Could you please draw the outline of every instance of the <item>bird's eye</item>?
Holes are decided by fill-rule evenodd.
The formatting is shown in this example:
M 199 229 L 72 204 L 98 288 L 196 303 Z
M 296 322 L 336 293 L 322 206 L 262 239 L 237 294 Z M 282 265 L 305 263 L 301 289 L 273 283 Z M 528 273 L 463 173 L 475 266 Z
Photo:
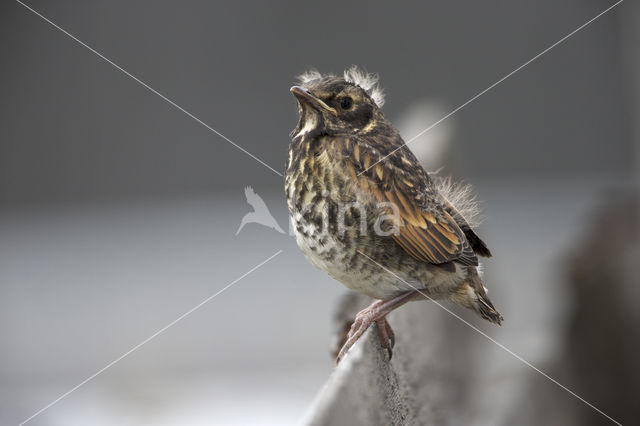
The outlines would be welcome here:
M 348 110 L 349 109 L 350 109 L 353 103 L 353 101 L 351 97 L 346 97 L 342 99 L 340 104 L 342 109 Z

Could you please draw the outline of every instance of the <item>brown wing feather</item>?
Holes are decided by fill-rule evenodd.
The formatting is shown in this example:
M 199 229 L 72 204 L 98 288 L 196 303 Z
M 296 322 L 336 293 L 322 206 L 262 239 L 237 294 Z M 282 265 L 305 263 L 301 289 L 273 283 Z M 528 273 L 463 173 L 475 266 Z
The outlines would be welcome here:
M 379 151 L 365 141 L 352 139 L 351 143 L 355 148 L 348 160 L 357 173 L 363 173 L 357 178 L 360 189 L 369 193 L 379 202 L 389 202 L 397 206 L 400 218 L 399 232 L 392 237 L 407 253 L 418 260 L 435 264 L 441 264 L 454 261 L 467 265 L 478 265 L 478 260 L 465 235 L 449 212 L 445 210 L 438 200 L 433 184 L 409 149 L 400 149 L 386 159 L 367 170 L 367 167 L 383 157 Z
M 400 216 L 399 232 L 391 237 L 409 254 L 419 260 L 436 264 L 441 264 L 455 260 L 466 265 L 477 265 L 478 261 L 464 234 L 449 214 L 443 211 L 442 217 L 437 218 L 429 212 L 423 210 L 414 204 L 407 205 L 402 202 L 397 202 L 397 197 L 386 197 L 380 200 L 394 203 L 398 208 Z M 394 195 L 400 194 L 401 189 L 396 186 Z M 385 191 L 384 195 L 388 195 L 394 191 Z

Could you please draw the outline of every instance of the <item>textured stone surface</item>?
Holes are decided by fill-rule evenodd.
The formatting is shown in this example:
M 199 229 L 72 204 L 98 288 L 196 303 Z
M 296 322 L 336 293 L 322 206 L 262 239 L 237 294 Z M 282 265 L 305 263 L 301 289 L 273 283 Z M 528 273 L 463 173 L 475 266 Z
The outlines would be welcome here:
M 335 370 L 316 401 L 315 415 L 310 421 L 310 425 L 341 425 L 347 423 L 353 425 L 400 425 L 411 424 L 413 415 L 408 403 L 407 386 L 398 376 L 393 366 L 387 361 L 378 341 L 377 333 L 374 325 L 365 334 L 361 340 Z

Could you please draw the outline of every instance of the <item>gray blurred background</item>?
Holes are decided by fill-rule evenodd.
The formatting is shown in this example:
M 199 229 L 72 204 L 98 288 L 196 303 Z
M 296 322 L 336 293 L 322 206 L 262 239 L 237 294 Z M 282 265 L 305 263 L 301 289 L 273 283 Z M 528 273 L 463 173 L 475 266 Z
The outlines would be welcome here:
M 242 216 L 250 210 L 242 190 L 249 184 L 263 197 L 283 229 L 288 224 L 281 178 L 12 0 L 0 3 L 0 385 L 0 424 L 17 424 L 281 248 L 285 252 L 30 422 L 35 425 L 139 424 L 298 424 L 333 367 L 329 352 L 331 314 L 343 288 L 307 263 L 289 236 L 251 224 L 235 235 Z M 296 124 L 296 105 L 288 90 L 297 74 L 311 67 L 337 73 L 354 63 L 380 75 L 387 97 L 384 113 L 400 126 L 406 140 L 482 90 L 614 3 L 603 0 L 434 2 L 398 6 L 380 2 L 247 2 L 165 1 L 30 1 L 29 5 L 279 171 L 283 170 L 290 131 Z M 495 337 L 522 356 L 542 366 L 562 350 L 562 319 L 570 315 L 572 304 L 562 283 L 562 258 L 579 243 L 593 211 L 603 204 L 603 194 L 635 186 L 638 164 L 639 6 L 626 1 L 411 144 L 415 149 L 443 137 L 442 171 L 474 183 L 487 218 L 481 232 L 496 256 L 486 264 L 493 299 L 508 320 Z M 575 409 L 591 410 L 541 378 L 540 386 Z M 477 418 L 477 424 L 490 424 L 492 420 Z

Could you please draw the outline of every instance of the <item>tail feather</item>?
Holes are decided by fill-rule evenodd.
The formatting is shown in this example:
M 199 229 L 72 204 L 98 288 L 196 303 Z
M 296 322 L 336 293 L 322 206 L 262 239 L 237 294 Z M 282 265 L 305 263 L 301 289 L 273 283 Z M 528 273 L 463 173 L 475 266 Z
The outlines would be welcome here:
M 483 295 L 476 292 L 477 300 L 477 311 L 481 317 L 491 322 L 496 324 L 501 325 L 503 318 L 501 314 L 496 310 L 492 303 L 484 291 L 482 291 Z
M 460 229 L 462 229 L 473 250 L 477 255 L 485 257 L 492 257 L 492 253 L 481 238 L 468 226 L 464 226 Z
M 457 290 L 452 296 L 452 301 L 465 307 L 473 310 L 483 318 L 495 324 L 501 325 L 503 319 L 502 315 L 498 312 L 489 298 L 485 289 L 475 268 L 469 268 L 469 277 L 459 286 Z

